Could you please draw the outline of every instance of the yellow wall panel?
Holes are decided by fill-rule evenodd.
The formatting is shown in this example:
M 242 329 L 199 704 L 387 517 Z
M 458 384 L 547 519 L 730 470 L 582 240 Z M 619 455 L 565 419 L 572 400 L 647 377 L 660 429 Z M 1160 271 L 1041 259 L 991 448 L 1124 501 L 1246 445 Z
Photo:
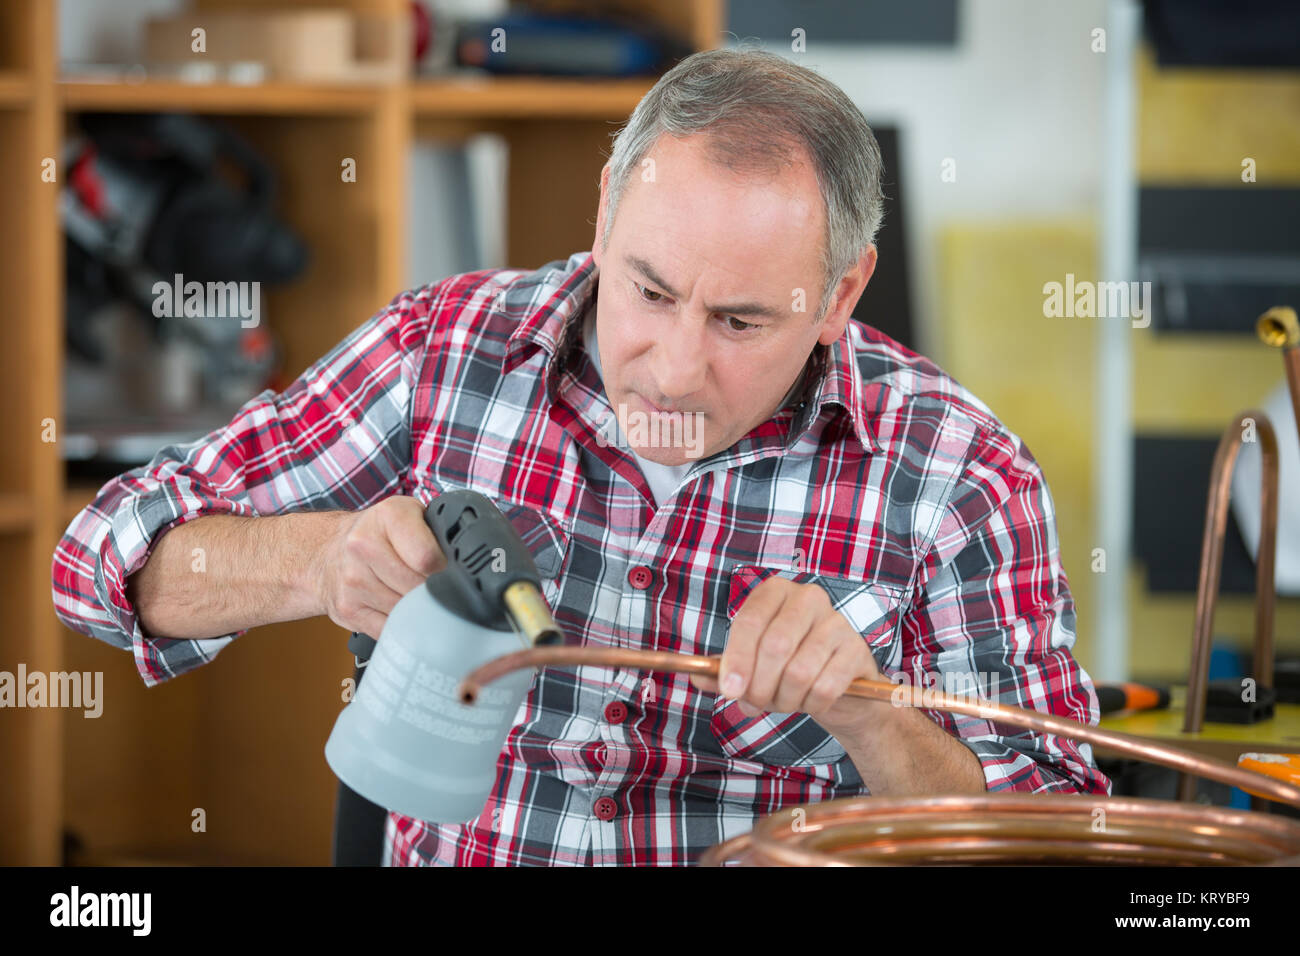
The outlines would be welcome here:
M 1141 117 L 1138 135 L 1138 177 L 1147 184 L 1242 185 L 1242 160 L 1248 156 L 1256 161 L 1256 183 L 1273 186 L 1300 186 L 1300 75 L 1296 71 L 1262 70 L 1157 69 L 1152 52 L 1145 48 L 1138 58 L 1137 78 Z
M 1068 223 L 951 226 L 939 235 L 940 339 L 945 345 L 941 366 L 988 405 L 1010 430 L 1020 436 L 1043 470 L 1055 504 L 1062 560 L 1076 603 L 1079 631 L 1076 655 L 1087 669 L 1094 621 L 1091 562 L 1092 540 L 1092 434 L 1095 379 L 1094 319 L 1045 318 L 1043 285 L 1050 281 L 1064 282 L 1067 272 L 1082 278 L 1095 274 L 1094 230 Z
M 1259 405 L 1285 377 L 1279 352 L 1246 335 L 1157 334 L 1151 328 L 1133 330 L 1134 387 L 1134 424 L 1139 430 L 1220 434 L 1237 412 Z

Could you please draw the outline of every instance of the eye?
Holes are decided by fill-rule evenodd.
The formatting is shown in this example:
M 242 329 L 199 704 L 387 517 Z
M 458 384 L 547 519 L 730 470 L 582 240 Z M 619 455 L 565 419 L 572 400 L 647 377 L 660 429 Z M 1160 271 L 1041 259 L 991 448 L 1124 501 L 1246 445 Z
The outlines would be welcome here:
M 661 293 L 655 292 L 644 286 L 634 284 L 642 298 L 646 301 L 652 304 L 656 304 L 666 299 Z
M 746 332 L 759 326 L 755 324 L 744 322 L 733 316 L 728 316 L 727 321 L 729 326 L 733 331 L 740 332 Z

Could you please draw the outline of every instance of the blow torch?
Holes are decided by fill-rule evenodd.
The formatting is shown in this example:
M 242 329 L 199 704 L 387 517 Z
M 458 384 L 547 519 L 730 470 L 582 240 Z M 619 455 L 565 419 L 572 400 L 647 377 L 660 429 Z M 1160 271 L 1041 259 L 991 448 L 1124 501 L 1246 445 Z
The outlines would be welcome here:
M 562 636 L 542 595 L 538 570 L 520 535 L 489 498 L 466 489 L 442 493 L 427 506 L 424 516 L 446 560 L 446 566 L 400 599 L 389 615 L 378 640 L 356 633 L 348 645 L 358 656 L 372 652 L 354 699 L 341 713 L 325 746 L 325 757 L 333 772 L 349 787 L 376 804 L 405 815 L 436 823 L 464 823 L 481 813 L 495 779 L 495 764 L 533 679 L 532 671 L 520 671 L 486 691 L 476 707 L 465 706 L 456 695 L 457 684 L 466 673 L 512 649 L 562 644 Z

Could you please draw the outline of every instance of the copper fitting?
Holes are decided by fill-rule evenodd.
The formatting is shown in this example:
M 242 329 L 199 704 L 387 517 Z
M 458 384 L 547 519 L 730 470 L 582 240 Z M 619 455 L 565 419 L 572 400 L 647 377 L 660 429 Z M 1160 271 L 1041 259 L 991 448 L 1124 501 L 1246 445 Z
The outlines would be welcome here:
M 1275 306 L 1261 315 L 1256 324 L 1256 330 L 1259 337 L 1265 344 L 1282 349 L 1285 372 L 1289 388 L 1295 420 L 1300 429 L 1300 324 L 1295 309 L 1285 306 Z
M 839 799 L 787 809 L 760 820 L 752 832 L 714 847 L 700 861 L 715 864 L 735 859 L 760 864 L 796 865 L 954 862 L 1179 863 L 1300 863 L 1300 823 L 1267 814 L 1154 800 L 1086 795 L 990 794 L 974 796 Z M 852 682 L 845 695 L 972 716 L 1087 743 L 1243 789 L 1266 798 L 1300 808 L 1300 787 L 1190 751 L 1059 717 L 978 698 L 947 694 L 928 688 L 920 695 L 910 686 L 860 678 Z M 520 668 L 565 665 L 600 665 L 718 677 L 721 658 L 619 648 L 559 646 L 518 651 L 487 662 L 463 678 L 457 694 L 465 704 L 474 704 L 480 687 Z

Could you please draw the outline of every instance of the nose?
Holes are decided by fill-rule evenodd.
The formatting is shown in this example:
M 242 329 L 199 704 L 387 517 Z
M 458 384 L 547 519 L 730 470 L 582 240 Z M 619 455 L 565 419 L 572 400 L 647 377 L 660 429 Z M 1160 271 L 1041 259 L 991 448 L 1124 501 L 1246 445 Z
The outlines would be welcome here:
M 704 388 L 708 363 L 706 336 L 702 322 L 680 319 L 669 327 L 654 346 L 650 370 L 660 394 L 645 396 L 657 404 L 674 404 Z

